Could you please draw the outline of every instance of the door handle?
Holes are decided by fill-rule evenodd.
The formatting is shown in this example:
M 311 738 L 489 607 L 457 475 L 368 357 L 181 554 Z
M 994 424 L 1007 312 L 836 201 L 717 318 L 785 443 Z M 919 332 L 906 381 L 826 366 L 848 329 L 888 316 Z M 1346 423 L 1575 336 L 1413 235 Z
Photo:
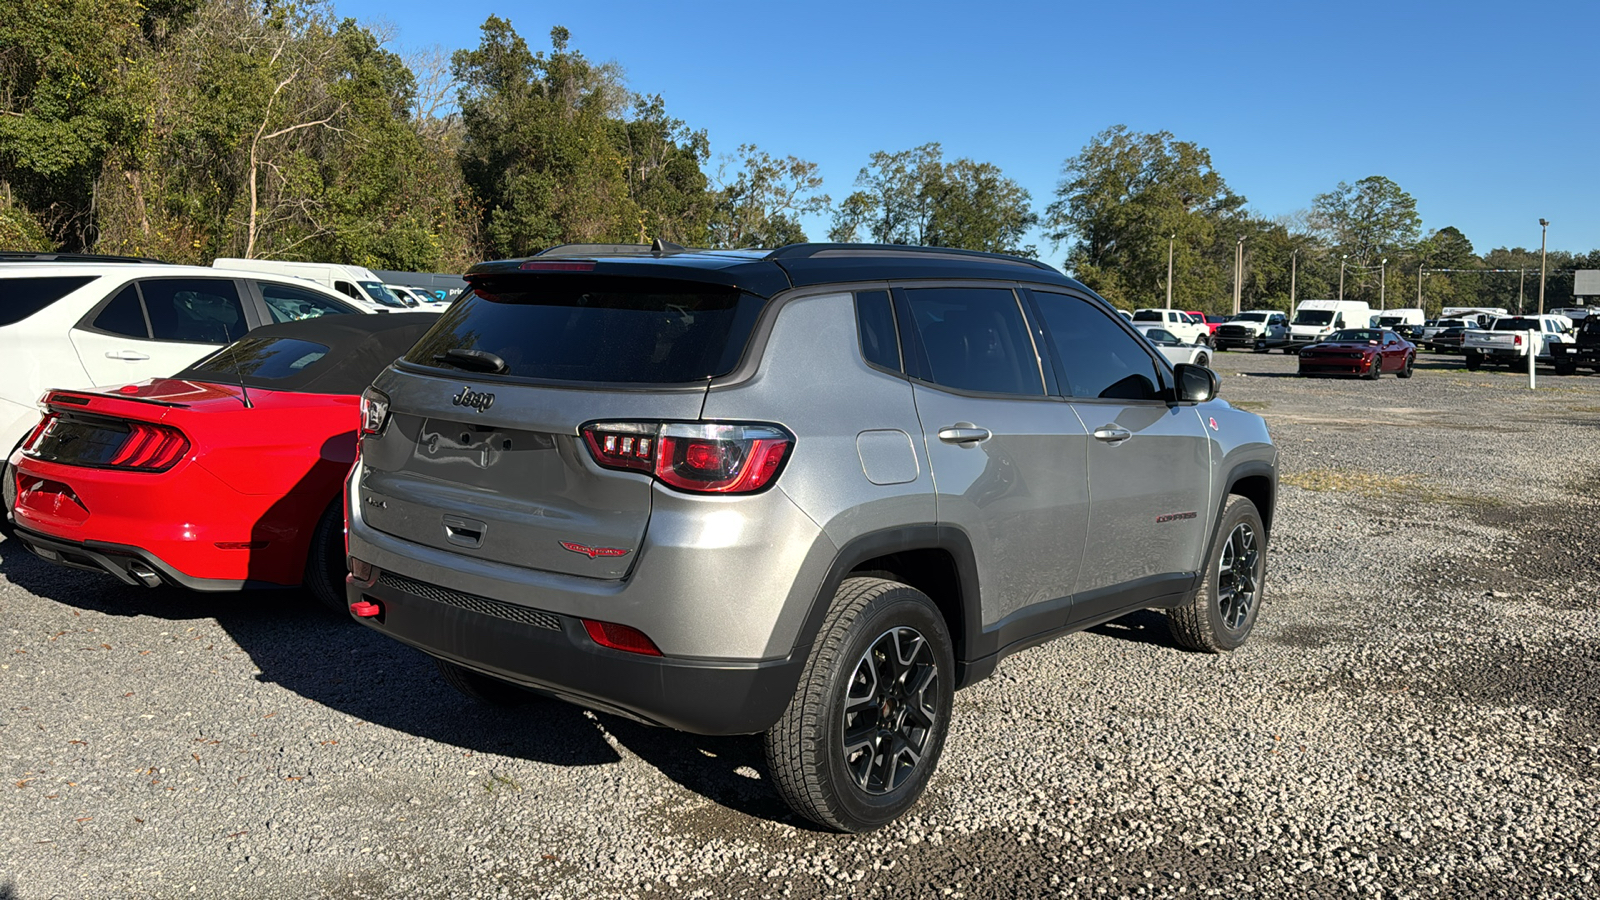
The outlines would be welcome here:
M 132 361 L 147 360 L 151 358 L 147 355 L 131 350 L 119 350 L 117 351 L 108 351 L 104 354 L 106 358 Z
M 1094 438 L 1101 441 L 1114 444 L 1128 440 L 1132 435 L 1131 431 L 1116 425 L 1104 425 L 1092 432 Z
M 968 423 L 956 423 L 958 424 L 940 429 L 937 434 L 939 439 L 945 443 L 958 444 L 964 444 L 977 443 L 988 440 L 993 434 L 987 429 L 975 426 Z

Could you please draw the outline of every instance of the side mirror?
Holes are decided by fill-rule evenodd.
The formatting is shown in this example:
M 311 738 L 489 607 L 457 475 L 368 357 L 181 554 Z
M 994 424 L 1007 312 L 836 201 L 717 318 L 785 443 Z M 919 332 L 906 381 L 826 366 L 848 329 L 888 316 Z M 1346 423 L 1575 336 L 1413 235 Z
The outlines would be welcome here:
M 1179 364 L 1174 367 L 1176 382 L 1176 402 L 1204 402 L 1215 398 L 1220 394 L 1221 379 L 1215 372 L 1206 367 L 1189 364 Z

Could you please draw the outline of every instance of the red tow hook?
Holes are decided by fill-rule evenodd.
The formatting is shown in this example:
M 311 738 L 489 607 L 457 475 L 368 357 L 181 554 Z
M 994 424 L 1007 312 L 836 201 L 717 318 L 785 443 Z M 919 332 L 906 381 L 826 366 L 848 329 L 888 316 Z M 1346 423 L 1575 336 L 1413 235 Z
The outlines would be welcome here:
M 381 615 L 383 611 L 381 604 L 372 602 L 366 600 L 362 600 L 350 605 L 350 612 L 357 617 L 372 617 Z

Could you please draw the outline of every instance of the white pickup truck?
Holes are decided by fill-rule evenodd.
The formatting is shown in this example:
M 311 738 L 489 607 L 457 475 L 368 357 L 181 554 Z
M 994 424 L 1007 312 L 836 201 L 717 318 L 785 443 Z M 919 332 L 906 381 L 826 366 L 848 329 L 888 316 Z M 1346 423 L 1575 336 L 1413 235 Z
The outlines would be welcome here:
M 1537 360 L 1551 360 L 1550 344 L 1574 342 L 1570 320 L 1556 315 L 1534 315 L 1530 316 L 1503 316 L 1495 319 L 1487 329 L 1469 329 L 1464 333 L 1462 345 L 1467 369 L 1474 372 L 1485 362 L 1502 363 L 1514 368 L 1526 365 L 1525 360 L 1531 346 Z

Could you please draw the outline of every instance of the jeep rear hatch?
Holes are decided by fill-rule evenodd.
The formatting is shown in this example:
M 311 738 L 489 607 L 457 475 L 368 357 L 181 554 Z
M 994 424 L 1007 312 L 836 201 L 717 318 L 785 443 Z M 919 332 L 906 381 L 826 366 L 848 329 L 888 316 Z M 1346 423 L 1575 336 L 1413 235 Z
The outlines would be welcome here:
M 364 436 L 360 515 L 376 530 L 425 545 L 495 562 L 566 574 L 615 579 L 626 575 L 644 538 L 656 482 L 648 472 L 599 465 L 581 430 L 586 424 L 692 422 L 700 418 L 707 382 L 737 366 L 763 300 L 737 289 L 689 281 L 541 273 L 475 278 L 472 288 L 379 384 L 388 390 L 388 408 L 376 433 Z

